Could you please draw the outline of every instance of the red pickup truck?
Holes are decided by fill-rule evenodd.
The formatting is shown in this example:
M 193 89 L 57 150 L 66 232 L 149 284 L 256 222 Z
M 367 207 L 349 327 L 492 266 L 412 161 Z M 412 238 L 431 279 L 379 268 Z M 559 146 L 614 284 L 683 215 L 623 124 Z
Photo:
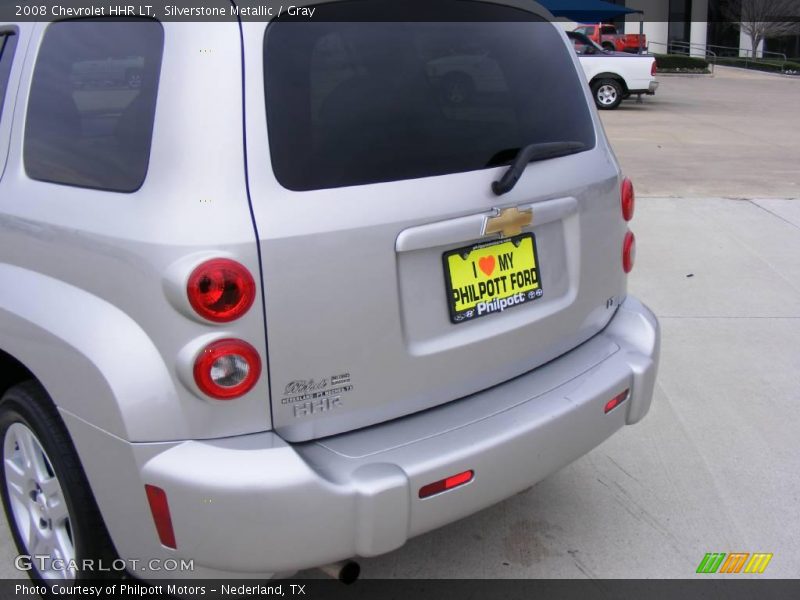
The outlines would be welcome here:
M 627 34 L 619 33 L 614 25 L 599 23 L 595 24 L 583 24 L 574 29 L 574 31 L 585 35 L 598 44 L 609 51 L 628 52 L 635 53 L 644 52 L 648 46 L 645 34 Z

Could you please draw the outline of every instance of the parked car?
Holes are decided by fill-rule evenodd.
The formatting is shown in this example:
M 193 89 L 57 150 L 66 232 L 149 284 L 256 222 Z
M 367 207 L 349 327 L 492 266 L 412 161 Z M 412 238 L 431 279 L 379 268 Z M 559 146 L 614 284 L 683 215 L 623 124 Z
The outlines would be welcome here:
M 574 29 L 575 32 L 583 34 L 602 47 L 607 50 L 612 51 L 635 53 L 641 53 L 647 49 L 647 40 L 645 34 L 631 34 L 619 33 L 616 27 L 613 25 L 601 23 L 583 24 Z
M 648 55 L 636 55 L 607 51 L 584 35 L 576 32 L 567 32 L 567 36 L 572 42 L 587 80 L 597 107 L 606 110 L 617 108 L 622 100 L 634 95 L 654 95 L 659 84 L 656 78 L 657 69 L 655 57 Z
M 623 176 L 581 78 L 574 50 L 538 4 L 434 0 L 394 23 L 383 17 L 399 4 L 359 0 L 318 4 L 314 20 L 181 23 L 127 19 L 0 23 L 0 332 L 0 493 L 19 554 L 44 556 L 30 565 L 35 578 L 92 577 L 91 565 L 132 570 L 137 577 L 273 577 L 346 559 L 390 552 L 415 536 L 466 516 L 532 486 L 647 414 L 653 394 L 660 342 L 657 319 L 626 287 L 635 256 L 633 185 Z M 444 97 L 430 65 L 476 52 L 500 65 L 493 88 L 454 104 Z M 142 65 L 136 87 L 74 86 L 75 66 L 109 58 Z M 171 558 L 192 570 L 158 568 Z

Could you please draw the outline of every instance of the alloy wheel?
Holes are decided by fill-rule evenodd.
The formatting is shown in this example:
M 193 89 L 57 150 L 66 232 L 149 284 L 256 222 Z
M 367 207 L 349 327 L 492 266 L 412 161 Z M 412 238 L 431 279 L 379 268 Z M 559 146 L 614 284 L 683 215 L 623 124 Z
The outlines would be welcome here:
M 617 91 L 612 85 L 606 84 L 599 87 L 596 93 L 598 99 L 601 104 L 606 105 L 611 105 L 616 101 L 617 97 Z
M 75 540 L 69 510 L 62 487 L 51 461 L 34 432 L 22 423 L 18 422 L 8 426 L 3 443 L 3 466 L 5 475 L 6 489 L 17 529 L 29 555 L 48 558 L 33 560 L 43 579 L 73 579 L 77 576 L 74 568 L 70 568 L 70 562 L 74 567 L 75 553 Z

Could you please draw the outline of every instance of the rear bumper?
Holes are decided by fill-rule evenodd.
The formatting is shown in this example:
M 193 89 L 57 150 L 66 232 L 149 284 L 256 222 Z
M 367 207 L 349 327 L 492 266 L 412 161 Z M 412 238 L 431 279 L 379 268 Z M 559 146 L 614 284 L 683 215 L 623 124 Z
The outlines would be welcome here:
M 633 95 L 637 94 L 641 94 L 654 95 L 659 85 L 659 82 L 654 80 L 650 82 L 647 88 L 630 90 L 629 93 Z
M 352 433 L 292 446 L 271 432 L 210 441 L 190 441 L 166 446 L 154 455 L 153 444 L 131 444 L 139 465 L 138 484 L 154 484 L 166 490 L 178 547 L 174 553 L 159 546 L 153 528 L 152 537 L 159 552 L 185 558 L 217 575 L 263 576 L 285 573 L 358 555 L 371 556 L 397 549 L 409 538 L 475 512 L 528 487 L 591 450 L 624 425 L 637 422 L 648 412 L 653 392 L 659 352 L 659 327 L 651 311 L 629 296 L 605 330 L 581 346 L 546 365 L 502 385 L 436 409 Z M 418 498 L 419 487 L 471 468 L 476 475 L 467 485 L 422 500 Z M 603 413 L 606 401 L 629 388 L 629 399 L 608 414 Z M 127 547 L 126 552 L 148 556 L 154 549 Z M 152 523 L 131 523 L 137 527 L 152 528 Z

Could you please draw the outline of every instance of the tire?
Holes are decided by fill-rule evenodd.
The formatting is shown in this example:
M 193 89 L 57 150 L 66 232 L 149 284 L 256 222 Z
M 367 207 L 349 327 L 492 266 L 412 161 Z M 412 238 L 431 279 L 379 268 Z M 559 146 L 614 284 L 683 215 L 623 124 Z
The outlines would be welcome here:
M 442 93 L 444 101 L 449 104 L 455 106 L 460 106 L 466 104 L 473 96 L 475 92 L 475 87 L 471 78 L 466 75 L 460 74 L 453 74 L 445 77 L 442 81 Z
M 592 84 L 592 93 L 597 107 L 602 110 L 609 110 L 616 109 L 623 99 L 624 91 L 621 84 L 616 79 L 602 79 Z
M 612 52 L 616 51 L 615 45 L 609 42 L 605 42 L 603 43 L 602 44 L 602 48 L 608 51 Z
M 8 389 L 0 401 L 0 454 L 2 461 L 0 472 L 0 490 L 9 527 L 20 555 L 45 556 L 49 558 L 31 560 L 30 577 L 35 580 L 105 578 L 123 575 L 112 570 L 92 572 L 79 570 L 85 559 L 101 561 L 106 570 L 117 557 L 68 433 L 52 401 L 38 382 L 28 381 Z M 62 564 L 52 559 L 61 559 Z

